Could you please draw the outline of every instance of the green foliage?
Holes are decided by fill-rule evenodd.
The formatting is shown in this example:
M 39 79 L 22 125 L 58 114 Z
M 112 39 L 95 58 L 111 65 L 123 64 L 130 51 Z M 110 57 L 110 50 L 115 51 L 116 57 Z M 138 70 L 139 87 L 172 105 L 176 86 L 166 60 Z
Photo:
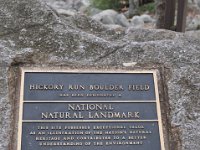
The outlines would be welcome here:
M 102 10 L 109 9 L 119 10 L 121 6 L 120 1 L 121 0 L 91 0 L 93 7 L 95 7 Z
M 138 12 L 140 13 L 138 14 L 143 14 L 144 12 L 155 13 L 156 9 L 155 3 L 153 2 L 151 3 L 150 3 L 140 6 Z

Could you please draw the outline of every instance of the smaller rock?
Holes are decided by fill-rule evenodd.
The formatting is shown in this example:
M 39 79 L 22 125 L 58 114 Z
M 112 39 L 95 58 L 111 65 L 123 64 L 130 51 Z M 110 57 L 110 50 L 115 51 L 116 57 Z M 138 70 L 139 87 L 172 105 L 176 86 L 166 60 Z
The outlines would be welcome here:
M 116 15 L 115 19 L 115 23 L 124 27 L 128 27 L 130 25 L 126 17 L 122 14 L 117 14 L 119 15 Z
M 104 24 L 115 24 L 115 17 L 119 14 L 115 11 L 110 9 L 106 10 L 105 10 L 91 17 L 93 18 L 93 19 L 103 23 Z
M 140 16 L 141 18 L 142 20 L 143 18 L 144 23 L 151 23 L 156 21 L 149 15 L 145 14 L 144 14 Z
M 131 20 L 131 26 L 135 28 L 143 28 L 144 27 L 144 23 L 143 19 L 139 16 L 134 16 Z
M 187 24 L 186 30 L 189 30 L 187 31 L 191 30 L 195 30 L 200 29 L 200 15 L 196 15 L 192 20 L 190 17 L 187 17 L 187 21 L 188 19 Z

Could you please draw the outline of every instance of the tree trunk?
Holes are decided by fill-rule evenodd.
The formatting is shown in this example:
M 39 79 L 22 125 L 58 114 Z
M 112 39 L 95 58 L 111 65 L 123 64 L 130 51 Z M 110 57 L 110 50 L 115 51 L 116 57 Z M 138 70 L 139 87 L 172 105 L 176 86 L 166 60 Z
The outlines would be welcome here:
M 129 0 L 129 18 L 130 18 L 137 14 L 139 6 L 139 0 Z
M 156 6 L 156 11 L 157 25 L 156 23 L 157 28 L 165 28 L 165 5 L 166 7 L 165 3 L 166 5 L 166 0 L 155 0 Z

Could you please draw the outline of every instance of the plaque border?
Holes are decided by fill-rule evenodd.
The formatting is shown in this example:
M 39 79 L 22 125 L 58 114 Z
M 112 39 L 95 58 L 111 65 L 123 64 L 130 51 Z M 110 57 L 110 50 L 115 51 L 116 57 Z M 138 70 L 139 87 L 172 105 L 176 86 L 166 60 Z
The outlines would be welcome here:
M 28 72 L 33 72 L 38 73 L 36 72 L 55 73 L 94 73 L 111 74 L 115 74 L 119 73 L 124 74 L 128 73 L 131 74 L 149 74 L 147 73 L 153 74 L 154 86 L 155 90 L 156 106 L 157 114 L 158 118 L 158 122 L 159 134 L 160 138 L 161 150 L 166 150 L 165 147 L 164 133 L 162 120 L 161 109 L 160 100 L 159 100 L 158 81 L 157 74 L 158 70 L 154 69 L 136 70 L 118 69 L 96 69 L 92 70 L 86 69 L 67 69 L 61 68 L 57 69 L 53 68 L 52 69 L 48 68 L 48 69 L 39 68 L 35 68 L 29 67 L 30 68 L 25 67 L 21 67 L 20 70 L 21 77 L 20 84 L 20 95 L 19 110 L 18 125 L 17 138 L 18 136 L 17 145 L 17 150 L 21 150 L 22 140 L 22 129 L 23 119 L 22 121 L 23 115 L 24 91 L 24 81 L 25 73 Z

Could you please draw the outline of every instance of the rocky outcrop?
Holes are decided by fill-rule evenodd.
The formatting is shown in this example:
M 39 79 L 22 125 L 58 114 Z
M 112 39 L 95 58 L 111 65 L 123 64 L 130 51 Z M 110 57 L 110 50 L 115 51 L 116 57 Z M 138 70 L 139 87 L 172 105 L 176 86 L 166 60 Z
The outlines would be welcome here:
M 19 100 L 16 94 L 19 89 L 15 86 L 19 80 L 18 71 L 19 66 L 51 67 L 94 68 L 124 68 L 128 69 L 157 68 L 162 72 L 162 78 L 165 85 L 165 101 L 169 100 L 170 112 L 169 120 L 171 125 L 180 131 L 180 134 L 176 140 L 181 142 L 180 149 L 185 150 L 200 150 L 200 135 L 198 132 L 200 129 L 200 103 L 199 99 L 200 95 L 200 41 L 189 36 L 169 31 L 159 30 L 113 28 L 109 28 L 89 18 L 82 15 L 77 15 L 70 17 L 60 16 L 56 13 L 48 6 L 36 0 L 0 0 L 0 94 L 0 150 L 6 150 L 11 149 L 9 144 L 13 144 L 12 137 L 13 133 L 17 126 L 14 119 L 17 108 L 16 104 Z

